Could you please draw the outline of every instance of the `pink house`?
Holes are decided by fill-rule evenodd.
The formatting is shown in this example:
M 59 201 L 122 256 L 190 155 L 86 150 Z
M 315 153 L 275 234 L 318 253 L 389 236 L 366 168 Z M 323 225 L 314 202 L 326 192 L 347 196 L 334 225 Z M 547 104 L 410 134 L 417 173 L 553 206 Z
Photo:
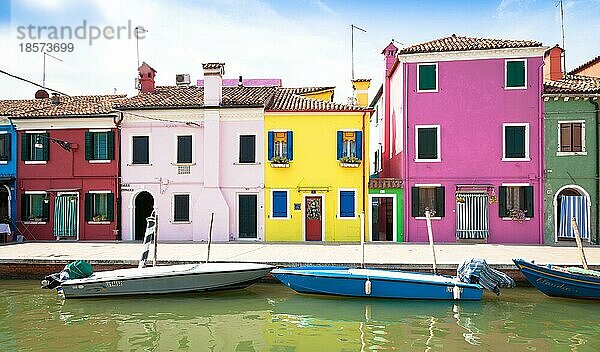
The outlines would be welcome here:
M 406 242 L 427 242 L 425 209 L 434 211 L 433 230 L 437 242 L 543 243 L 543 105 L 541 99 L 543 83 L 543 55 L 546 48 L 536 41 L 506 40 L 463 37 L 453 35 L 398 50 L 392 43 L 385 48 L 386 70 L 383 95 L 385 110 L 385 135 L 381 162 L 384 176 L 402 178 L 405 192 L 404 221 Z

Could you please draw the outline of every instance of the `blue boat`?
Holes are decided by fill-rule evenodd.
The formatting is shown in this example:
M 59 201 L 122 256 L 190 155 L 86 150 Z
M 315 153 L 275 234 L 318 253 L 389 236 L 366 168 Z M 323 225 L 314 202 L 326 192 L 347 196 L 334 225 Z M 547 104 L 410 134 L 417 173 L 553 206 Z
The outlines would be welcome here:
M 540 265 L 525 261 L 521 259 L 512 259 L 515 264 L 531 284 L 548 296 L 589 299 L 600 299 L 600 277 L 600 273 L 579 268 L 565 268 L 548 265 Z
M 363 297 L 438 300 L 482 300 L 483 287 L 478 284 L 461 282 L 458 278 L 431 274 L 385 270 L 336 267 L 324 267 L 310 266 L 303 267 L 274 269 L 271 273 L 287 286 L 300 293 Z

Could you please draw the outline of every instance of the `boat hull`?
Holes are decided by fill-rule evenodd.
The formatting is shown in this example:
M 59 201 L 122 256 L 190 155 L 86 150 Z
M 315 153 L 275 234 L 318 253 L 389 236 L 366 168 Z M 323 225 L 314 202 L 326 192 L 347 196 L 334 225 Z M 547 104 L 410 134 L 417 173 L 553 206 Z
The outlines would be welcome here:
M 278 269 L 272 271 L 273 275 L 287 286 L 300 293 L 363 297 L 406 299 L 446 300 L 480 300 L 482 296 L 482 287 L 478 285 L 459 283 L 450 278 L 435 275 L 386 271 L 382 270 L 358 269 L 351 269 L 335 267 L 325 268 L 304 267 L 300 268 Z M 371 284 L 366 284 L 367 279 Z M 366 289 L 370 285 L 370 290 Z
M 165 267 L 156 267 L 124 269 L 107 272 L 102 272 L 95 274 L 88 278 L 76 280 L 68 280 L 62 283 L 59 288 L 66 298 L 80 298 L 153 294 L 179 293 L 209 291 L 243 288 L 250 285 L 269 273 L 272 267 L 267 265 L 253 264 L 232 265 L 212 263 L 208 264 L 188 265 L 177 265 Z
M 549 296 L 560 297 L 588 299 L 600 299 L 600 278 L 593 277 L 560 271 L 556 270 L 519 259 L 514 259 L 513 261 L 530 283 L 543 293 Z

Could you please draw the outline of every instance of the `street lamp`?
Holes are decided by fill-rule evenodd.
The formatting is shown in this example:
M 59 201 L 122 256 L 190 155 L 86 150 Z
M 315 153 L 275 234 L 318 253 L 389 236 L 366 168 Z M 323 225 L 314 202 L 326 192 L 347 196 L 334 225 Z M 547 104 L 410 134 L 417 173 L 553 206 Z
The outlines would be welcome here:
M 57 144 L 62 148 L 67 151 L 71 151 L 71 143 L 63 140 L 50 137 L 47 137 L 42 135 L 38 135 L 35 142 L 34 147 L 38 149 L 42 149 L 43 148 L 43 144 L 41 140 L 43 138 Z

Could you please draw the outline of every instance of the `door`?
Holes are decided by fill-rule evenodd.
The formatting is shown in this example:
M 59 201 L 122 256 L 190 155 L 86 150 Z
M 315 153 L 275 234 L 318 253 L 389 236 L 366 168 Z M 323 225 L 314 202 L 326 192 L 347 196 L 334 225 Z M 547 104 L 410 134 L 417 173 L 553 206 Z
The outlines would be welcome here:
M 239 239 L 257 239 L 257 194 L 249 195 L 245 194 L 243 195 L 239 195 L 238 208 Z
M 138 194 L 135 199 L 134 219 L 135 223 L 134 227 L 135 231 L 135 240 L 143 240 L 145 235 L 146 226 L 147 226 L 146 218 L 151 215 L 154 207 L 154 200 L 152 195 L 148 191 L 143 191 Z
M 322 214 L 322 196 L 306 196 L 305 199 L 305 237 L 306 241 L 322 241 L 322 227 L 323 223 Z
M 10 213 L 9 208 L 10 210 L 9 197 L 9 192 L 7 187 L 3 185 L 0 185 L 0 221 L 5 221 L 10 218 Z
M 78 234 L 78 198 L 77 194 L 60 194 L 55 197 L 53 224 L 53 229 L 54 235 L 57 239 L 62 238 L 71 238 L 76 239 Z
M 459 193 L 456 193 L 456 235 L 458 239 L 486 239 L 489 234 L 488 207 L 488 195 L 485 193 Z
M 395 198 L 387 196 L 388 197 L 373 197 L 372 200 L 371 217 L 372 221 L 371 228 L 371 241 L 394 241 L 394 211 L 393 206 Z

